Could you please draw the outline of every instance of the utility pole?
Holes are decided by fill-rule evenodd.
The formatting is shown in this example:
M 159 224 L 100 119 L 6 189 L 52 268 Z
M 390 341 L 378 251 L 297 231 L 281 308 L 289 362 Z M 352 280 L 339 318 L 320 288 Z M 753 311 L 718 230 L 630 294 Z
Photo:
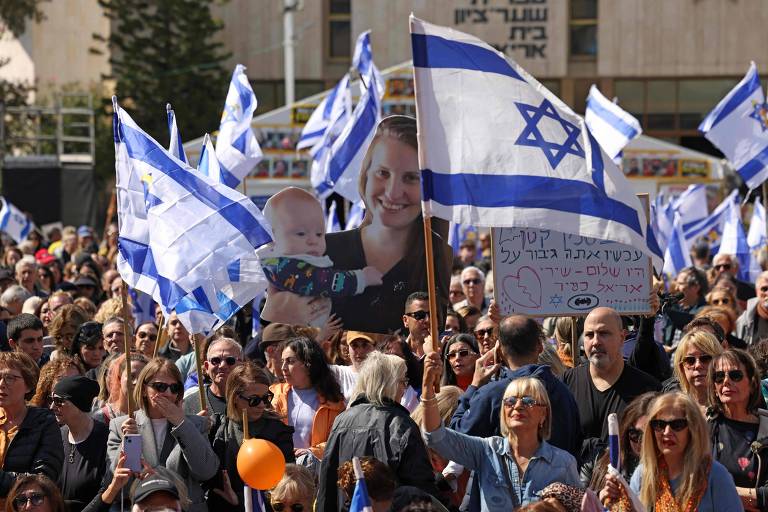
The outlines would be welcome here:
M 295 63 L 294 52 L 295 43 L 294 34 L 294 12 L 300 8 L 300 0 L 284 0 L 283 20 L 284 22 L 284 75 L 285 100 L 286 106 L 295 102 L 295 78 L 294 61 Z

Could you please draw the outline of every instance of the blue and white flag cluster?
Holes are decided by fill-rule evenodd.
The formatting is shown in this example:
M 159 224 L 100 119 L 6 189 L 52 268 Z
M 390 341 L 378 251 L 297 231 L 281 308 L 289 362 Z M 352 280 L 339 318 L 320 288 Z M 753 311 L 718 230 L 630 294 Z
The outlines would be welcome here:
M 325 146 L 323 142 L 329 127 L 335 126 L 339 124 L 343 127 L 352 111 L 351 96 L 349 89 L 350 78 L 348 73 L 344 76 L 321 102 L 313 112 L 303 129 L 296 147 L 299 150 L 309 148 L 316 148 L 311 152 L 313 156 Z M 340 127 L 336 132 L 336 136 L 341 131 Z
M 737 202 L 732 202 L 727 213 L 723 229 L 721 242 L 717 254 L 728 254 L 734 256 L 739 263 L 737 276 L 740 280 L 754 282 L 749 278 L 760 273 L 759 266 L 756 266 L 756 260 L 751 259 L 751 251 L 747 241 L 747 237 L 742 224 L 740 206 Z M 751 268 L 754 260 L 755 268 Z
M 683 227 L 686 242 L 689 248 L 697 239 L 704 237 L 709 238 L 711 254 L 717 253 L 723 232 L 726 219 L 730 213 L 732 205 L 738 206 L 739 202 L 738 190 L 734 190 L 715 208 L 711 214 L 697 222 L 685 224 Z
M 768 239 L 766 236 L 766 212 L 764 207 L 760 201 L 756 200 L 754 203 L 753 214 L 750 223 L 749 230 L 747 236 L 747 242 L 751 252 L 750 273 L 750 277 L 749 282 L 755 282 L 757 278 L 761 268 L 758 262 L 758 254 L 768 243 Z M 754 273 L 753 269 L 758 272 Z
M 700 124 L 699 129 L 713 144 L 721 150 L 750 189 L 755 188 L 768 178 L 768 108 L 755 63 L 751 62 L 749 69 L 746 75 L 718 104 Z
M 118 106 L 115 99 L 114 131 L 115 137 L 119 230 L 118 244 L 119 252 L 117 265 L 122 277 L 128 285 L 150 295 L 161 305 L 166 316 L 174 309 L 190 333 L 207 333 L 217 328 L 267 286 L 255 249 L 271 241 L 270 229 L 257 207 L 246 196 L 195 171 L 168 152 L 136 125 L 127 113 Z
M 672 230 L 669 237 L 664 257 L 663 272 L 668 275 L 675 276 L 685 268 L 692 265 L 689 248 L 686 243 L 682 228 L 682 220 L 679 214 L 675 214 Z
M 198 164 L 197 171 L 217 182 L 222 183 L 221 168 L 213 145 L 210 138 L 209 134 L 205 133 Z
M 17 244 L 23 242 L 34 228 L 33 222 L 19 209 L 5 198 L 0 196 L 0 201 L 2 205 L 0 208 L 0 229 L 13 239 Z
M 336 201 L 332 201 L 328 209 L 326 220 L 326 233 L 331 233 L 341 231 L 341 227 L 339 219 L 337 213 L 337 206 Z
M 169 153 L 186 164 L 188 161 L 183 148 L 183 143 L 177 124 L 174 110 L 169 102 L 166 106 L 166 112 L 170 139 L 168 151 Z
M 264 156 L 251 127 L 252 118 L 257 106 L 257 100 L 245 73 L 246 68 L 242 64 L 237 64 L 232 76 L 216 141 L 216 154 L 221 168 L 220 175 L 220 182 L 234 189 Z
M 605 152 L 615 161 L 619 160 L 623 149 L 629 142 L 641 134 L 642 130 L 639 121 L 634 117 L 622 109 L 615 103 L 607 99 L 593 84 L 590 89 L 586 104 L 585 121 L 591 133 Z
M 519 66 L 487 44 L 473 36 L 424 22 L 412 16 L 410 20 L 412 42 L 424 213 L 461 224 L 490 227 L 556 228 L 566 233 L 619 242 L 636 247 L 652 258 L 656 268 L 661 268 L 662 256 L 651 231 L 642 206 L 626 178 L 589 133 L 582 119 Z

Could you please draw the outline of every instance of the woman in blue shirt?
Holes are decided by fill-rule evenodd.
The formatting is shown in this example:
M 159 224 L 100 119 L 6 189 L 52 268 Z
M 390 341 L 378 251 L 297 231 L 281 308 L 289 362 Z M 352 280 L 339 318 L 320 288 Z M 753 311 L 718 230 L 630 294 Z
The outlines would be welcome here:
M 425 359 L 425 375 L 421 400 L 424 407 L 424 426 L 427 445 L 442 456 L 475 471 L 480 487 L 481 510 L 485 512 L 516 509 L 538 499 L 536 494 L 552 482 L 559 482 L 580 487 L 576 461 L 572 455 L 547 443 L 551 426 L 551 407 L 545 387 L 536 378 L 523 378 L 512 381 L 505 390 L 500 421 L 500 430 L 504 437 L 478 438 L 459 433 L 443 426 L 437 406 L 434 388 L 442 373 L 439 354 L 431 353 Z

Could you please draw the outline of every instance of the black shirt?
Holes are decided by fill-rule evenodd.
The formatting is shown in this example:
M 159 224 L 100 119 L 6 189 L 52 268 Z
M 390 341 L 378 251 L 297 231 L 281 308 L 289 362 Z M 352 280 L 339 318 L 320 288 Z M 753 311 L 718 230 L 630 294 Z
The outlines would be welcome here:
M 107 425 L 98 421 L 94 421 L 91 433 L 85 440 L 75 445 L 71 444 L 69 440 L 69 429 L 66 425 L 61 427 L 61 434 L 64 451 L 64 460 L 63 469 L 59 479 L 59 483 L 63 497 L 70 512 L 79 512 L 90 502 L 99 491 L 102 478 L 106 470 L 108 429 Z
M 709 421 L 713 447 L 713 453 L 715 460 L 721 463 L 733 477 L 735 485 L 741 487 L 755 487 L 757 473 L 759 465 L 758 458 L 752 450 L 751 445 L 758 437 L 759 424 L 738 421 L 729 419 L 721 415 Z M 768 465 L 762 463 L 759 485 L 764 485 L 768 476 Z
M 599 391 L 595 386 L 592 380 L 588 363 L 566 371 L 562 378 L 573 394 L 579 409 L 582 431 L 585 439 L 596 437 L 607 441 L 608 433 L 607 417 L 611 413 L 620 414 L 629 403 L 636 397 L 646 392 L 660 390 L 660 383 L 653 377 L 625 363 L 622 373 L 614 385 L 604 391 Z

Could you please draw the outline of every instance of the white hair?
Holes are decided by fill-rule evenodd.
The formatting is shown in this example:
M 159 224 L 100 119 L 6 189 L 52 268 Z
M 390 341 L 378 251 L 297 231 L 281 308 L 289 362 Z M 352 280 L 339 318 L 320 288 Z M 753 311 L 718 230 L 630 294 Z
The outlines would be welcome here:
M 22 257 L 19 261 L 17 261 L 14 268 L 15 272 L 19 272 L 21 268 L 25 265 L 31 265 L 35 270 L 37 267 L 37 262 L 33 256 L 27 254 Z
M 22 313 L 27 313 L 35 315 L 37 309 L 43 301 L 42 297 L 32 296 L 24 301 L 22 308 Z
M 220 337 L 222 338 L 217 338 L 211 341 L 208 346 L 206 356 L 212 350 L 215 345 L 221 344 L 225 344 L 234 349 L 236 353 L 240 356 L 242 356 L 242 346 L 235 340 L 231 338 L 227 337 Z
M 397 356 L 374 351 L 365 360 L 358 374 L 358 378 L 351 397 L 356 397 L 364 394 L 371 404 L 383 406 L 385 399 L 396 400 L 400 383 L 406 376 L 406 366 L 404 360 Z
M 478 273 L 480 277 L 481 281 L 485 282 L 485 275 L 483 271 L 477 267 L 473 266 L 467 266 L 462 270 L 461 274 L 461 278 L 463 281 L 465 274 L 469 271 L 474 271 Z
M 12 285 L 3 292 L 0 296 L 0 306 L 4 307 L 8 307 L 10 304 L 19 302 L 22 303 L 32 296 L 30 292 L 20 285 Z

